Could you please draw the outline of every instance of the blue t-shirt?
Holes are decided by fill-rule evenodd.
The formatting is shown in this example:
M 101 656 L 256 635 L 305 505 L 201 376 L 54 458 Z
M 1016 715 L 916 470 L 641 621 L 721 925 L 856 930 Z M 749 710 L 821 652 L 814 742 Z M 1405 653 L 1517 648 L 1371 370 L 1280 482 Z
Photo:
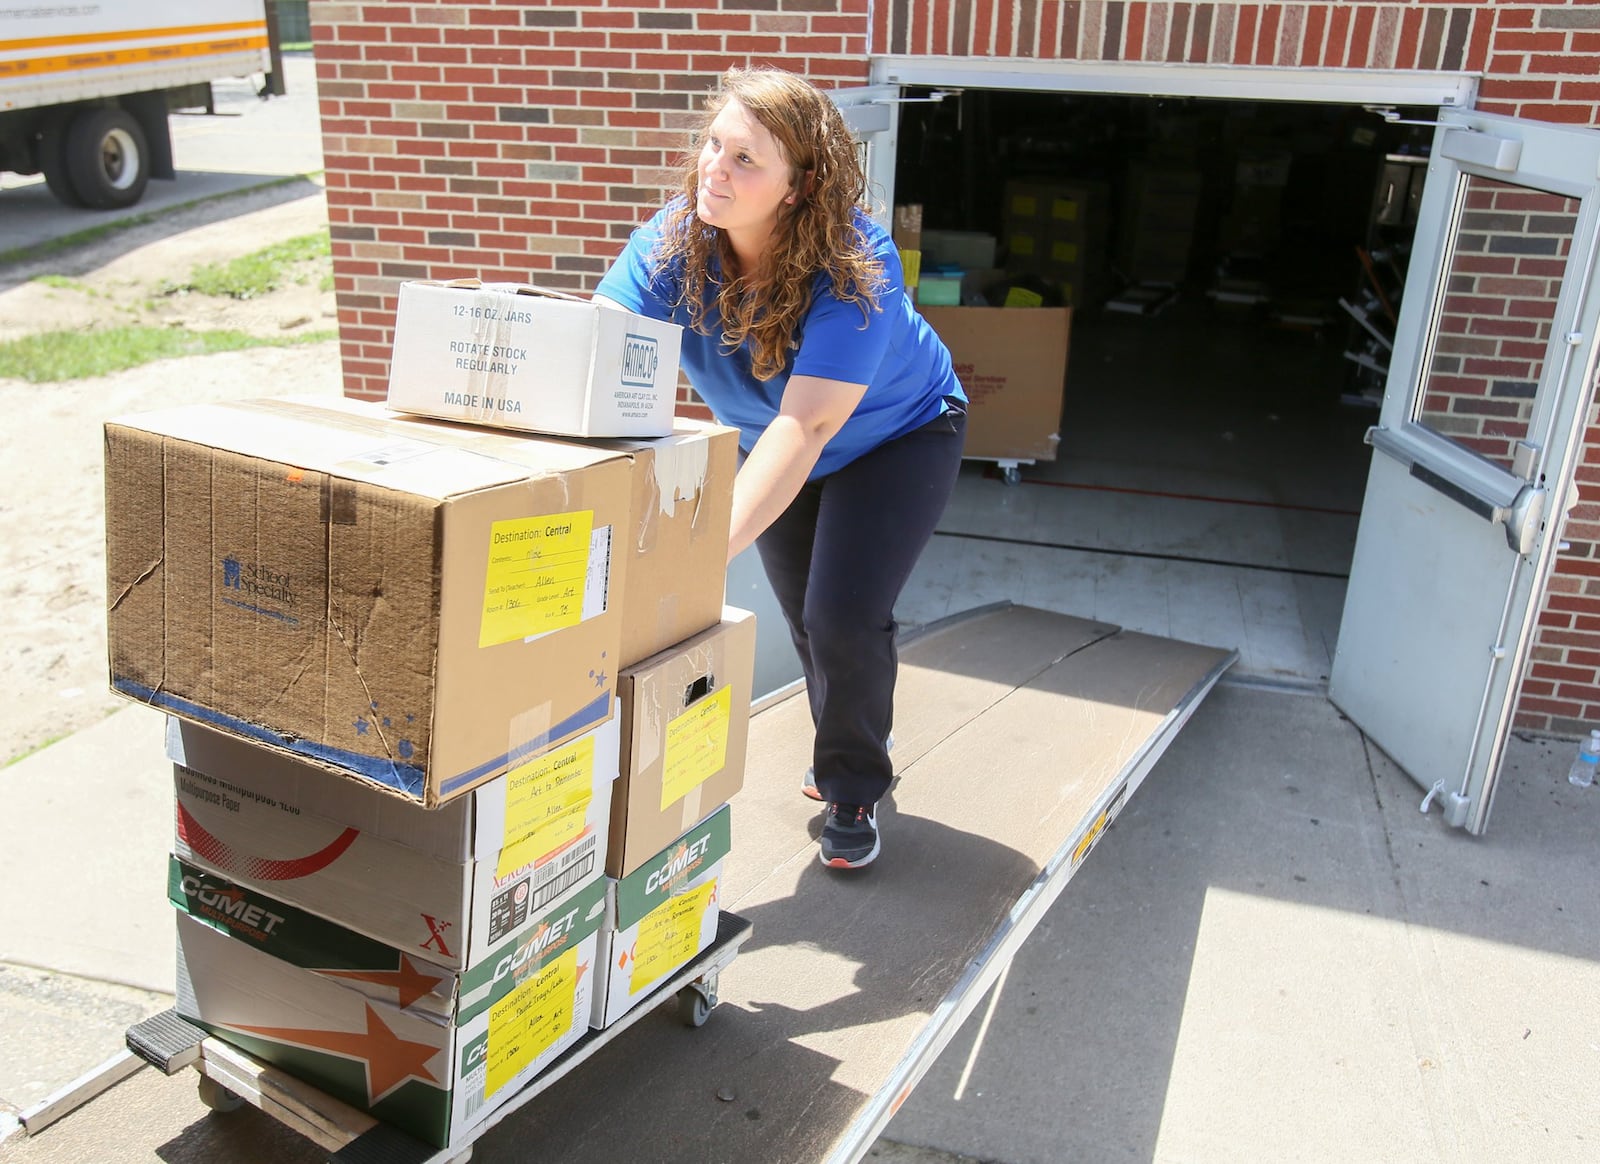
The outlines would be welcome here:
M 752 376 L 749 341 L 733 352 L 722 345 L 720 315 L 713 302 L 707 306 L 707 335 L 690 328 L 688 307 L 680 303 L 681 277 L 673 270 L 655 271 L 654 253 L 667 208 L 632 233 L 627 247 L 600 283 L 595 292 L 647 317 L 675 322 L 684 328 L 680 360 L 692 385 L 720 422 L 741 429 L 740 447 L 747 453 L 778 413 L 787 379 L 796 373 L 868 386 L 851 417 L 824 447 L 810 479 L 825 476 L 880 445 L 919 428 L 949 409 L 951 400 L 963 408 L 966 400 L 945 345 L 907 298 L 898 250 L 889 234 L 859 209 L 855 221 L 882 267 L 885 282 L 878 294 L 877 309 L 836 299 L 827 274 L 816 275 L 811 306 L 798 327 L 785 369 L 768 382 Z

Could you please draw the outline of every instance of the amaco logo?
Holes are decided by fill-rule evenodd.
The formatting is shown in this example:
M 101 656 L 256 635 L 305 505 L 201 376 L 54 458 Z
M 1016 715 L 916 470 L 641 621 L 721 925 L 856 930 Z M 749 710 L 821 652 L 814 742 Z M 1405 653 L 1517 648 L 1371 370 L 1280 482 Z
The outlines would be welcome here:
M 630 387 L 654 387 L 659 362 L 658 344 L 655 338 L 628 333 L 624 337 L 621 372 L 621 383 Z

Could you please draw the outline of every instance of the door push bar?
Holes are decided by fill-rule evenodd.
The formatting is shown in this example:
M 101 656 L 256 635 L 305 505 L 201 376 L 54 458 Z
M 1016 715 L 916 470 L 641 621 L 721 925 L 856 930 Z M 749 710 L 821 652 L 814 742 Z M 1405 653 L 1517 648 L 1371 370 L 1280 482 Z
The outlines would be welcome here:
M 1485 463 L 1481 470 L 1448 463 L 1412 435 L 1375 425 L 1366 432 L 1366 443 L 1407 466 L 1410 475 L 1488 522 L 1502 524 L 1509 549 L 1525 557 L 1532 553 L 1543 522 L 1547 490 L 1529 480 L 1520 479 Z M 1531 471 L 1533 446 L 1519 442 L 1517 463 Z

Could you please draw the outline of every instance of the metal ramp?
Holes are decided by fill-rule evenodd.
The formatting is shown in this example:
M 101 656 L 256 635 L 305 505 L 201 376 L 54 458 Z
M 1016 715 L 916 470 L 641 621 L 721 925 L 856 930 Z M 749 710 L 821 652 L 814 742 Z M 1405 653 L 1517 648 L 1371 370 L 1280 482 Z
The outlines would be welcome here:
M 685 1029 L 665 1007 L 601 1050 L 487 1135 L 550 1147 L 565 1161 L 768 1162 L 854 1161 L 861 1157 L 1051 904 L 1133 791 L 1237 654 L 1024 607 L 1001 606 L 944 621 L 904 647 L 897 702 L 894 788 L 879 810 L 884 852 L 875 865 L 850 875 L 829 871 L 815 857 L 820 815 L 798 792 L 811 747 L 805 698 L 793 694 L 759 710 L 753 721 L 745 786 L 734 802 L 735 844 L 726 868 L 724 905 L 755 926 L 738 959 L 720 975 L 720 1006 L 702 1029 Z
M 762 701 L 752 719 L 745 785 L 734 801 L 734 847 L 723 869 L 723 922 L 717 943 L 662 990 L 663 1003 L 699 982 L 714 1011 L 696 1007 L 689 1028 L 682 1004 L 632 1012 L 618 1026 L 587 1037 L 450 1150 L 429 1147 L 193 1029 L 168 1031 L 159 1015 L 129 1031 L 129 1045 L 168 1074 L 192 1064 L 202 1073 L 201 1100 L 224 1111 L 246 1100 L 343 1161 L 439 1164 L 551 1156 L 565 1162 L 643 1160 L 664 1164 L 849 1162 L 861 1158 L 1045 913 L 1177 733 L 1238 655 L 1025 607 L 1002 605 L 947 619 L 903 646 L 893 755 L 898 779 L 878 811 L 885 853 L 868 869 L 847 873 L 825 869 L 815 856 L 821 813 L 798 789 L 810 752 L 810 716 L 799 686 Z M 237 1160 L 279 1158 L 266 1146 Z M 75 1159 L 69 1137 L 55 1145 Z

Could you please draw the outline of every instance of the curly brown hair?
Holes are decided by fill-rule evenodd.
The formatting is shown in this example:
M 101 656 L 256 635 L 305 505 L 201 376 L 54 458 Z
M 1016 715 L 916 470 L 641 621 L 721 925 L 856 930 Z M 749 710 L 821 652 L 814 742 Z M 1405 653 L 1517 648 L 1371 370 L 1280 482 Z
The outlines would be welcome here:
M 811 305 L 815 276 L 826 272 L 836 298 L 859 305 L 864 315 L 878 308 L 878 295 L 885 282 L 883 270 L 854 218 L 866 195 L 866 180 L 854 140 L 833 101 L 802 78 L 775 68 L 735 68 L 726 71 L 717 90 L 709 96 L 696 141 L 703 140 L 716 116 L 731 101 L 737 101 L 772 134 L 789 168 L 794 204 L 784 204 L 761 271 L 740 271 L 724 231 L 701 222 L 697 215 L 698 152 L 689 152 L 682 162 L 681 193 L 668 212 L 654 260 L 660 268 L 682 264 L 681 291 L 693 329 L 707 335 L 708 286 L 714 286 L 714 300 L 722 322 L 721 341 L 731 352 L 750 339 L 753 375 L 765 382 L 782 372 L 795 329 Z M 713 259 L 721 277 L 712 275 Z

